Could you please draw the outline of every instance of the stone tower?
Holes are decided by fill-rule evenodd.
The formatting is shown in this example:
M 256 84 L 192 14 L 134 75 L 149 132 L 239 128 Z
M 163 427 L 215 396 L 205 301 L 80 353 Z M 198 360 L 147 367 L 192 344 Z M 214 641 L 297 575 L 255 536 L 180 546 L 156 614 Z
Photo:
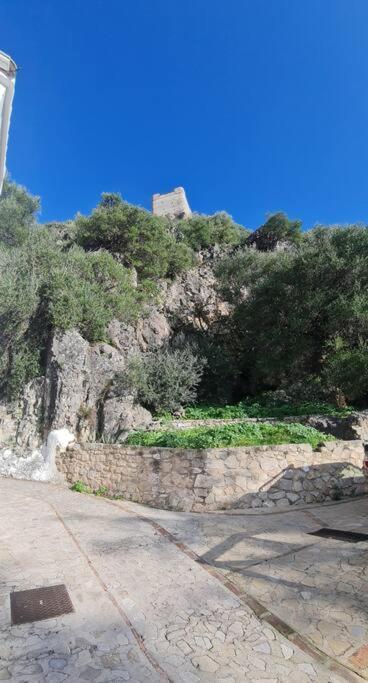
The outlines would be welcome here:
M 183 218 L 190 217 L 192 213 L 187 200 L 184 188 L 181 186 L 166 194 L 154 194 L 152 198 L 152 211 L 154 215 L 165 216 L 172 218 Z

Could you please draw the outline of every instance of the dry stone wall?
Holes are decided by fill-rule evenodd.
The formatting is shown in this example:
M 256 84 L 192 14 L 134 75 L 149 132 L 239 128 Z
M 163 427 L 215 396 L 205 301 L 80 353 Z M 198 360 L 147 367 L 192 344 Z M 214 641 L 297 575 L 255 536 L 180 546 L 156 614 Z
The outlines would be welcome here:
M 368 492 L 368 487 L 362 469 L 364 450 L 362 441 L 330 441 L 315 452 L 308 444 L 193 450 L 186 449 L 116 445 L 94 443 L 70 446 L 66 452 L 57 456 L 57 466 L 70 484 L 80 480 L 94 489 L 105 486 L 111 494 L 121 496 L 127 499 L 157 507 L 189 511 L 207 511 L 232 508 L 285 507 L 293 504 L 320 502 L 346 496 L 358 495 Z

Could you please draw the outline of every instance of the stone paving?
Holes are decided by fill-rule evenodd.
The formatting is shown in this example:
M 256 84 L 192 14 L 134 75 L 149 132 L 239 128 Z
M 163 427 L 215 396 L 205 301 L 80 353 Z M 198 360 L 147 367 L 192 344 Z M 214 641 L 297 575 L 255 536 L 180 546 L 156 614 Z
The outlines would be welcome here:
M 0 555 L 1 603 L 0 679 L 20 683 L 76 681 L 94 681 L 98 683 L 130 681 L 137 683 L 163 681 L 190 683 L 204 682 L 235 683 L 246 681 L 253 683 L 311 682 L 334 683 L 363 680 L 346 670 L 334 671 L 330 660 L 317 661 L 252 612 L 246 604 L 200 564 L 166 533 L 164 527 L 197 546 L 215 562 L 220 553 L 213 546 L 213 534 L 217 534 L 220 544 L 226 544 L 229 519 L 241 534 L 246 520 L 241 516 L 228 518 L 224 515 L 187 515 L 180 513 L 163 513 L 131 504 L 115 502 L 75 493 L 49 484 L 1 479 L 0 484 L 0 522 L 1 538 Z M 12 590 L 20 590 L 65 582 L 75 608 L 74 613 L 55 619 L 17 626 L 10 625 L 9 594 Z M 266 545 L 262 552 L 271 555 Z M 235 547 L 232 539 L 227 548 Z
M 203 515 L 176 514 L 142 508 L 150 516 L 168 529 L 178 540 L 183 542 L 234 582 L 238 588 L 259 601 L 319 649 L 348 667 L 353 667 L 364 679 L 368 679 L 368 598 L 367 591 L 368 569 L 368 542 L 353 544 L 307 534 L 322 527 L 328 527 L 368 533 L 368 497 L 352 501 L 304 508 L 295 508 L 291 511 L 265 513 L 247 512 L 220 513 Z

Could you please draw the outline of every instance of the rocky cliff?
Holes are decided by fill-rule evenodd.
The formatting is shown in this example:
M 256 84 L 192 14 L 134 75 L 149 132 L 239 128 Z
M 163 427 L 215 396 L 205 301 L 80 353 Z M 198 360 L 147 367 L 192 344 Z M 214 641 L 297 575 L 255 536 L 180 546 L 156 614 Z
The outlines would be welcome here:
M 216 247 L 199 255 L 197 266 L 172 281 L 161 281 L 158 301 L 149 307 L 134 325 L 123 324 L 117 319 L 112 320 L 107 330 L 106 342 L 91 345 L 74 329 L 64 332 L 55 330 L 50 338 L 47 356 L 45 377 L 38 378 L 27 385 L 17 404 L 0 406 L 0 444 L 11 444 L 21 449 L 25 447 L 34 448 L 40 445 L 50 430 L 65 427 L 75 434 L 80 441 L 92 441 L 98 438 L 108 441 L 122 435 L 128 430 L 147 427 L 152 421 L 152 415 L 136 402 L 133 395 L 117 395 L 115 380 L 123 372 L 130 354 L 143 354 L 159 348 L 186 330 L 208 330 L 220 319 L 229 313 L 229 305 L 216 293 L 214 267 L 221 253 Z

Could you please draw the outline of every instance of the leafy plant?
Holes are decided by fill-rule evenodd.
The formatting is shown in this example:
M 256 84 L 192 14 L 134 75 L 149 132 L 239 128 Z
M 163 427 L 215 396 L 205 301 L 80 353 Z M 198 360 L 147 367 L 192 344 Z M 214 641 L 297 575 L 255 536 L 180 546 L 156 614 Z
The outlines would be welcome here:
M 199 449 L 206 448 L 280 444 L 287 443 L 309 443 L 314 448 L 323 442 L 333 440 L 333 437 L 327 436 L 315 429 L 300 424 L 244 423 L 215 427 L 200 427 L 192 429 L 165 431 L 137 432 L 130 435 L 126 443 L 131 445 L 154 446 L 177 448 L 190 448 Z
M 282 403 L 276 404 L 268 400 L 261 396 L 258 400 L 252 399 L 243 400 L 237 404 L 231 405 L 219 406 L 202 404 L 190 406 L 186 408 L 182 419 L 193 420 L 214 419 L 259 418 L 279 418 L 293 416 L 328 415 L 332 416 L 349 414 L 350 409 L 339 410 L 333 405 L 328 403 L 307 401 L 299 403 Z
M 119 254 L 125 266 L 134 267 L 142 279 L 163 277 L 180 272 L 193 265 L 193 256 L 191 251 L 185 244 L 177 245 L 169 227 L 169 222 L 164 218 L 153 215 L 147 211 L 123 201 L 118 194 L 104 193 L 100 202 L 89 217 L 79 215 L 76 219 L 76 242 L 88 250 L 105 249 L 114 254 Z
M 155 412 L 175 411 L 194 400 L 196 396 L 196 391 L 202 375 L 205 360 L 195 355 L 189 345 L 179 349 L 164 348 L 141 356 L 134 356 L 130 358 L 127 368 L 122 376 L 116 381 L 121 391 L 134 391 L 139 402 Z
M 244 242 L 250 233 L 241 226 L 235 223 L 227 213 L 223 212 L 219 212 L 210 216 L 195 214 L 191 217 L 180 221 L 176 224 L 175 228 L 177 236 L 182 239 L 195 251 L 217 245 L 236 245 Z
M 92 489 L 83 482 L 79 480 L 78 480 L 71 486 L 71 490 L 76 492 L 89 494 L 92 493 Z
M 28 236 L 31 228 L 34 228 L 36 221 L 36 215 L 40 208 L 40 201 L 38 197 L 33 196 L 23 187 L 12 182 L 7 177 L 4 182 L 2 192 L 0 198 L 0 242 L 10 247 L 22 244 Z
M 108 253 L 103 251 L 87 253 L 75 245 L 65 252 L 57 246 L 47 230 L 38 229 L 29 235 L 22 245 L 14 248 L 0 247 L 0 384 L 9 397 L 14 397 L 23 384 L 38 374 L 42 374 L 42 364 L 50 330 L 56 327 L 65 330 L 75 327 L 88 341 L 96 341 L 104 338 L 107 325 L 113 317 L 129 322 L 135 319 L 148 295 L 144 289 L 134 287 L 130 272 L 119 263 Z

